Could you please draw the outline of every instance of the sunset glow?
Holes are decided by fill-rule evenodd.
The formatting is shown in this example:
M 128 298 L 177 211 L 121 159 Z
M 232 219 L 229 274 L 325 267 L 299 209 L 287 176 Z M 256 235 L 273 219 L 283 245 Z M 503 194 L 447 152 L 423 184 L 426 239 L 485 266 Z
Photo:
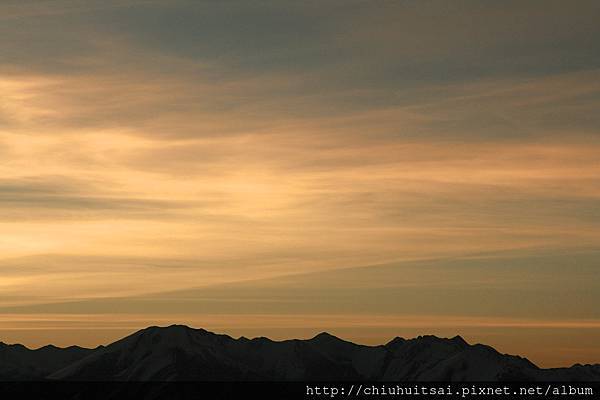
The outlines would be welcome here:
M 383 2 L 368 8 L 368 2 L 242 2 L 81 1 L 8 1 L 0 6 L 0 206 L 0 340 L 38 346 L 45 343 L 99 345 L 146 325 L 178 322 L 235 335 L 310 336 L 327 328 L 347 339 L 375 343 L 418 334 L 462 335 L 470 341 L 487 343 L 509 353 L 518 353 L 543 366 L 565 366 L 577 362 L 600 362 L 600 206 L 600 56 L 597 49 L 599 6 L 593 2 L 479 4 L 476 18 L 467 18 L 458 2 Z

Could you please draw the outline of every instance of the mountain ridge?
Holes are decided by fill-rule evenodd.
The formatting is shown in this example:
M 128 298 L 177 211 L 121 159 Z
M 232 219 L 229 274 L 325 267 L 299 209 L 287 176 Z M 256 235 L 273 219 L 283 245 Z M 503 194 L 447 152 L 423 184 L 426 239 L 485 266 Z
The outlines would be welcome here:
M 151 326 L 133 333 L 110 344 L 91 349 L 75 346 L 61 348 L 51 345 L 32 350 L 22 345 L 10 345 L 0 342 L 0 381 L 40 380 L 79 381 L 298 381 L 306 380 L 325 381 L 589 381 L 600 381 L 600 364 L 576 364 L 567 368 L 541 369 L 525 357 L 500 353 L 492 347 L 481 344 L 470 344 L 458 335 L 452 338 L 440 338 L 429 334 L 410 339 L 396 337 L 385 344 L 368 346 L 341 339 L 327 332 L 322 332 L 309 339 L 294 339 L 275 341 L 264 337 L 236 339 L 228 335 L 214 333 L 201 328 L 193 328 L 183 325 L 171 325 L 166 327 Z

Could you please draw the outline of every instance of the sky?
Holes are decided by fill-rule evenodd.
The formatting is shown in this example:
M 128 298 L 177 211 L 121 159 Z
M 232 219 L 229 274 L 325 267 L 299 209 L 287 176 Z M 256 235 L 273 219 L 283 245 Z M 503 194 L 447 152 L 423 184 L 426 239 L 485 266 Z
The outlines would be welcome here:
M 280 1 L 11 1 L 0 5 L 0 341 L 38 347 L 45 344 L 97 346 L 146 326 L 182 323 L 232 335 L 307 338 L 325 330 L 348 340 L 367 344 L 384 343 L 394 338 L 433 334 L 489 344 L 504 353 L 519 354 L 544 367 L 600 362 L 600 75 L 600 4 L 595 1 Z

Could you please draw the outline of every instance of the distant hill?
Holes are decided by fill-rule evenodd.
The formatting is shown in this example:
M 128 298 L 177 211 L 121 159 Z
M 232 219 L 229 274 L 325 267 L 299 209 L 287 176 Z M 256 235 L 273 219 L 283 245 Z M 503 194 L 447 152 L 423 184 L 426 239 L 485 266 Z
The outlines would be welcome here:
M 43 378 L 93 353 L 96 350 L 73 346 L 66 348 L 60 348 L 50 345 L 35 350 L 31 350 L 22 345 L 18 344 L 10 345 L 0 342 L 0 380 L 4 381 L 37 380 Z
M 384 345 L 368 346 L 351 343 L 326 333 L 322 333 L 309 340 L 273 341 L 267 338 L 234 338 L 180 325 L 166 327 L 149 327 L 104 347 L 93 349 L 71 347 L 63 349 L 51 346 L 31 351 L 23 346 L 0 343 L 0 381 L 38 380 L 77 381 L 345 381 L 600 381 L 600 365 L 576 365 L 569 368 L 540 369 L 525 358 L 499 353 L 491 347 L 479 344 L 471 345 L 458 336 L 450 339 L 426 336 L 409 339 L 396 338 Z

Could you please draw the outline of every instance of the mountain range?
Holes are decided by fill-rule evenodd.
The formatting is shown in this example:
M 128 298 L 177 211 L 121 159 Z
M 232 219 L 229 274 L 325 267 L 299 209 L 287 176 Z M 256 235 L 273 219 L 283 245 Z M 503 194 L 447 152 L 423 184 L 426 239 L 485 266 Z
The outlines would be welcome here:
M 327 333 L 321 333 L 311 339 L 275 341 L 262 337 L 251 339 L 243 337 L 236 339 L 229 336 L 180 325 L 165 327 L 149 327 L 108 345 L 90 349 L 75 346 L 60 348 L 50 345 L 34 350 L 18 344 L 10 345 L 0 342 L 0 381 L 279 381 L 515 381 L 600 381 L 600 365 L 575 365 L 568 368 L 541 369 L 525 358 L 500 353 L 490 346 L 468 343 L 459 336 L 450 339 L 424 335 L 413 339 L 396 338 L 384 345 L 368 346 L 345 341 Z

